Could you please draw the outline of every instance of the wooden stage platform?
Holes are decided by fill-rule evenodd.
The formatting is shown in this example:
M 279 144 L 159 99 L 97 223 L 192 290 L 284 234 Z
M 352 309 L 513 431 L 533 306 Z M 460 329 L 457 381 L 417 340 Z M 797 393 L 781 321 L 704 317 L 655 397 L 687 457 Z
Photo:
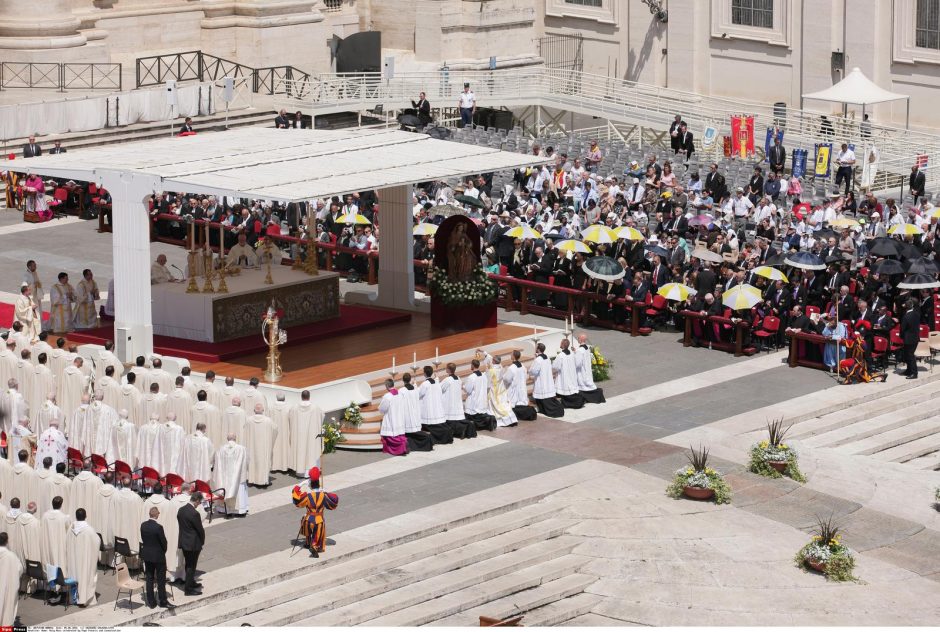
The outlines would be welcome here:
M 518 338 L 533 334 L 533 328 L 501 324 L 496 327 L 455 334 L 431 329 L 430 315 L 413 314 L 410 321 L 386 325 L 374 330 L 366 330 L 295 346 L 288 344 L 280 355 L 285 378 L 278 385 L 299 388 L 390 369 L 392 356 L 396 358 L 399 373 L 409 371 L 413 352 L 417 353 L 419 364 L 433 359 L 436 346 L 441 356 Z M 193 371 L 202 372 L 212 369 L 218 375 L 246 379 L 262 376 L 266 362 L 265 354 L 258 353 L 241 357 L 234 361 L 217 363 L 191 362 Z

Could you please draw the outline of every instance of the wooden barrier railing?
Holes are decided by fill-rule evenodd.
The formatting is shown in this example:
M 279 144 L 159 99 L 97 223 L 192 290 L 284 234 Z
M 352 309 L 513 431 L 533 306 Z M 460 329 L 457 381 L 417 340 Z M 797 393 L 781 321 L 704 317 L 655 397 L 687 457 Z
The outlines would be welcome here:
M 818 334 L 799 331 L 787 331 L 790 340 L 788 362 L 790 367 L 800 366 L 825 370 L 829 370 L 822 361 L 825 345 L 832 341 L 828 338 Z M 818 350 L 814 357 L 810 358 L 807 352 L 810 347 Z
M 711 325 L 718 325 L 722 327 L 729 327 L 733 329 L 733 333 L 731 342 L 721 340 L 710 340 L 712 348 L 716 348 L 724 351 L 731 352 L 737 357 L 755 352 L 753 348 L 745 346 L 745 334 L 749 332 L 751 328 L 750 323 L 744 319 L 731 319 L 718 316 L 710 316 L 687 310 L 683 310 L 678 313 L 684 318 L 685 324 L 683 342 L 683 346 L 687 347 L 692 346 L 693 338 L 693 323 L 697 321 L 704 327 Z

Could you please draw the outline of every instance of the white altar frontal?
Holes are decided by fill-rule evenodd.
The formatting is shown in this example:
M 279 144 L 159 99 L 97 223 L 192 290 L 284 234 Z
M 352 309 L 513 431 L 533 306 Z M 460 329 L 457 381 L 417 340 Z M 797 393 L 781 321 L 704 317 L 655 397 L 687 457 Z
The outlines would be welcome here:
M 268 306 L 272 304 L 283 313 L 280 326 L 287 328 L 339 317 L 339 274 L 321 271 L 316 277 L 284 266 L 272 266 L 272 278 L 275 284 L 265 284 L 266 269 L 244 269 L 236 276 L 225 276 L 229 293 L 187 293 L 187 283 L 164 283 L 152 286 L 152 312 L 153 334 L 203 342 L 222 342 L 244 337 L 260 335 L 262 318 Z M 204 281 L 203 277 L 197 277 L 198 286 L 202 289 Z M 217 276 L 213 284 L 218 285 Z

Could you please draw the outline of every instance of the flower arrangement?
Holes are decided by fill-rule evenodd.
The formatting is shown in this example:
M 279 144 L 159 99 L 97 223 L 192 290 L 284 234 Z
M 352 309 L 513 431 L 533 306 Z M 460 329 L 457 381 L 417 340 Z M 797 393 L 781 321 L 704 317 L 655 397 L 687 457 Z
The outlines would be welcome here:
M 341 423 L 335 419 L 331 418 L 323 423 L 322 427 L 323 441 L 323 453 L 331 453 L 335 452 L 336 446 L 339 443 L 345 442 L 346 439 L 341 430 Z
M 610 361 L 603 356 L 598 346 L 591 347 L 591 359 L 592 377 L 595 382 L 599 382 L 608 380 L 610 376 L 610 370 L 613 365 Z
M 732 493 L 731 489 L 720 473 L 708 466 L 708 449 L 700 446 L 698 450 L 690 447 L 690 452 L 686 455 L 689 465 L 676 471 L 672 482 L 667 488 L 667 495 L 678 499 L 684 495 L 704 499 L 712 498 L 717 505 L 731 502 Z
M 852 551 L 841 542 L 840 527 L 834 525 L 832 515 L 826 521 L 817 516 L 817 526 L 811 541 L 796 554 L 794 560 L 797 565 L 805 570 L 809 567 L 823 573 L 831 581 L 857 581 L 852 573 L 855 566 L 855 560 Z
M 343 414 L 343 425 L 355 427 L 359 427 L 363 420 L 360 406 L 354 402 L 351 402 L 349 406 L 345 410 Z
M 767 424 L 768 438 L 752 446 L 750 450 L 749 471 L 772 478 L 789 477 L 793 480 L 804 484 L 806 480 L 798 466 L 797 455 L 794 449 L 785 443 L 785 437 L 790 427 L 783 428 L 783 418 L 773 420 Z
M 486 272 L 481 264 L 477 264 L 468 280 L 464 281 L 451 281 L 443 269 L 433 266 L 429 267 L 428 282 L 429 293 L 439 298 L 443 304 L 452 306 L 467 305 L 485 305 L 493 302 L 497 299 L 498 285 L 488 277 Z
M 939 504 L 940 502 L 940 487 L 937 487 L 935 491 L 935 499 Z M 940 509 L 940 507 L 937 508 Z
M 256 251 L 257 250 L 264 248 L 268 243 L 268 241 L 266 237 L 260 237 L 255 243 L 253 247 Z

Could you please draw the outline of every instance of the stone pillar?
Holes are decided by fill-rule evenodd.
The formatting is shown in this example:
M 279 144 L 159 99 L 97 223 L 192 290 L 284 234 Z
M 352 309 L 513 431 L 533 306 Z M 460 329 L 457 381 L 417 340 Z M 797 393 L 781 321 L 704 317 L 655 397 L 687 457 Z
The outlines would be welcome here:
M 146 199 L 153 191 L 156 185 L 153 178 L 146 175 L 102 170 L 97 173 L 103 185 L 111 194 L 113 231 L 112 237 L 115 303 L 115 345 L 120 359 L 125 362 L 131 362 L 139 355 L 149 356 L 153 350 L 152 306 L 150 275 L 151 256 L 149 216 Z
M 80 23 L 79 19 L 73 15 L 67 0 L 2 0 L 0 4 L 0 49 L 39 50 L 70 48 L 82 46 L 86 43 L 86 38 L 78 30 Z
M 350 303 L 369 304 L 378 307 L 413 311 L 417 309 L 414 300 L 413 218 L 411 200 L 411 185 L 406 185 L 378 190 L 380 226 L 380 245 L 378 289 L 375 295 L 369 298 L 364 294 L 347 292 L 346 301 Z

